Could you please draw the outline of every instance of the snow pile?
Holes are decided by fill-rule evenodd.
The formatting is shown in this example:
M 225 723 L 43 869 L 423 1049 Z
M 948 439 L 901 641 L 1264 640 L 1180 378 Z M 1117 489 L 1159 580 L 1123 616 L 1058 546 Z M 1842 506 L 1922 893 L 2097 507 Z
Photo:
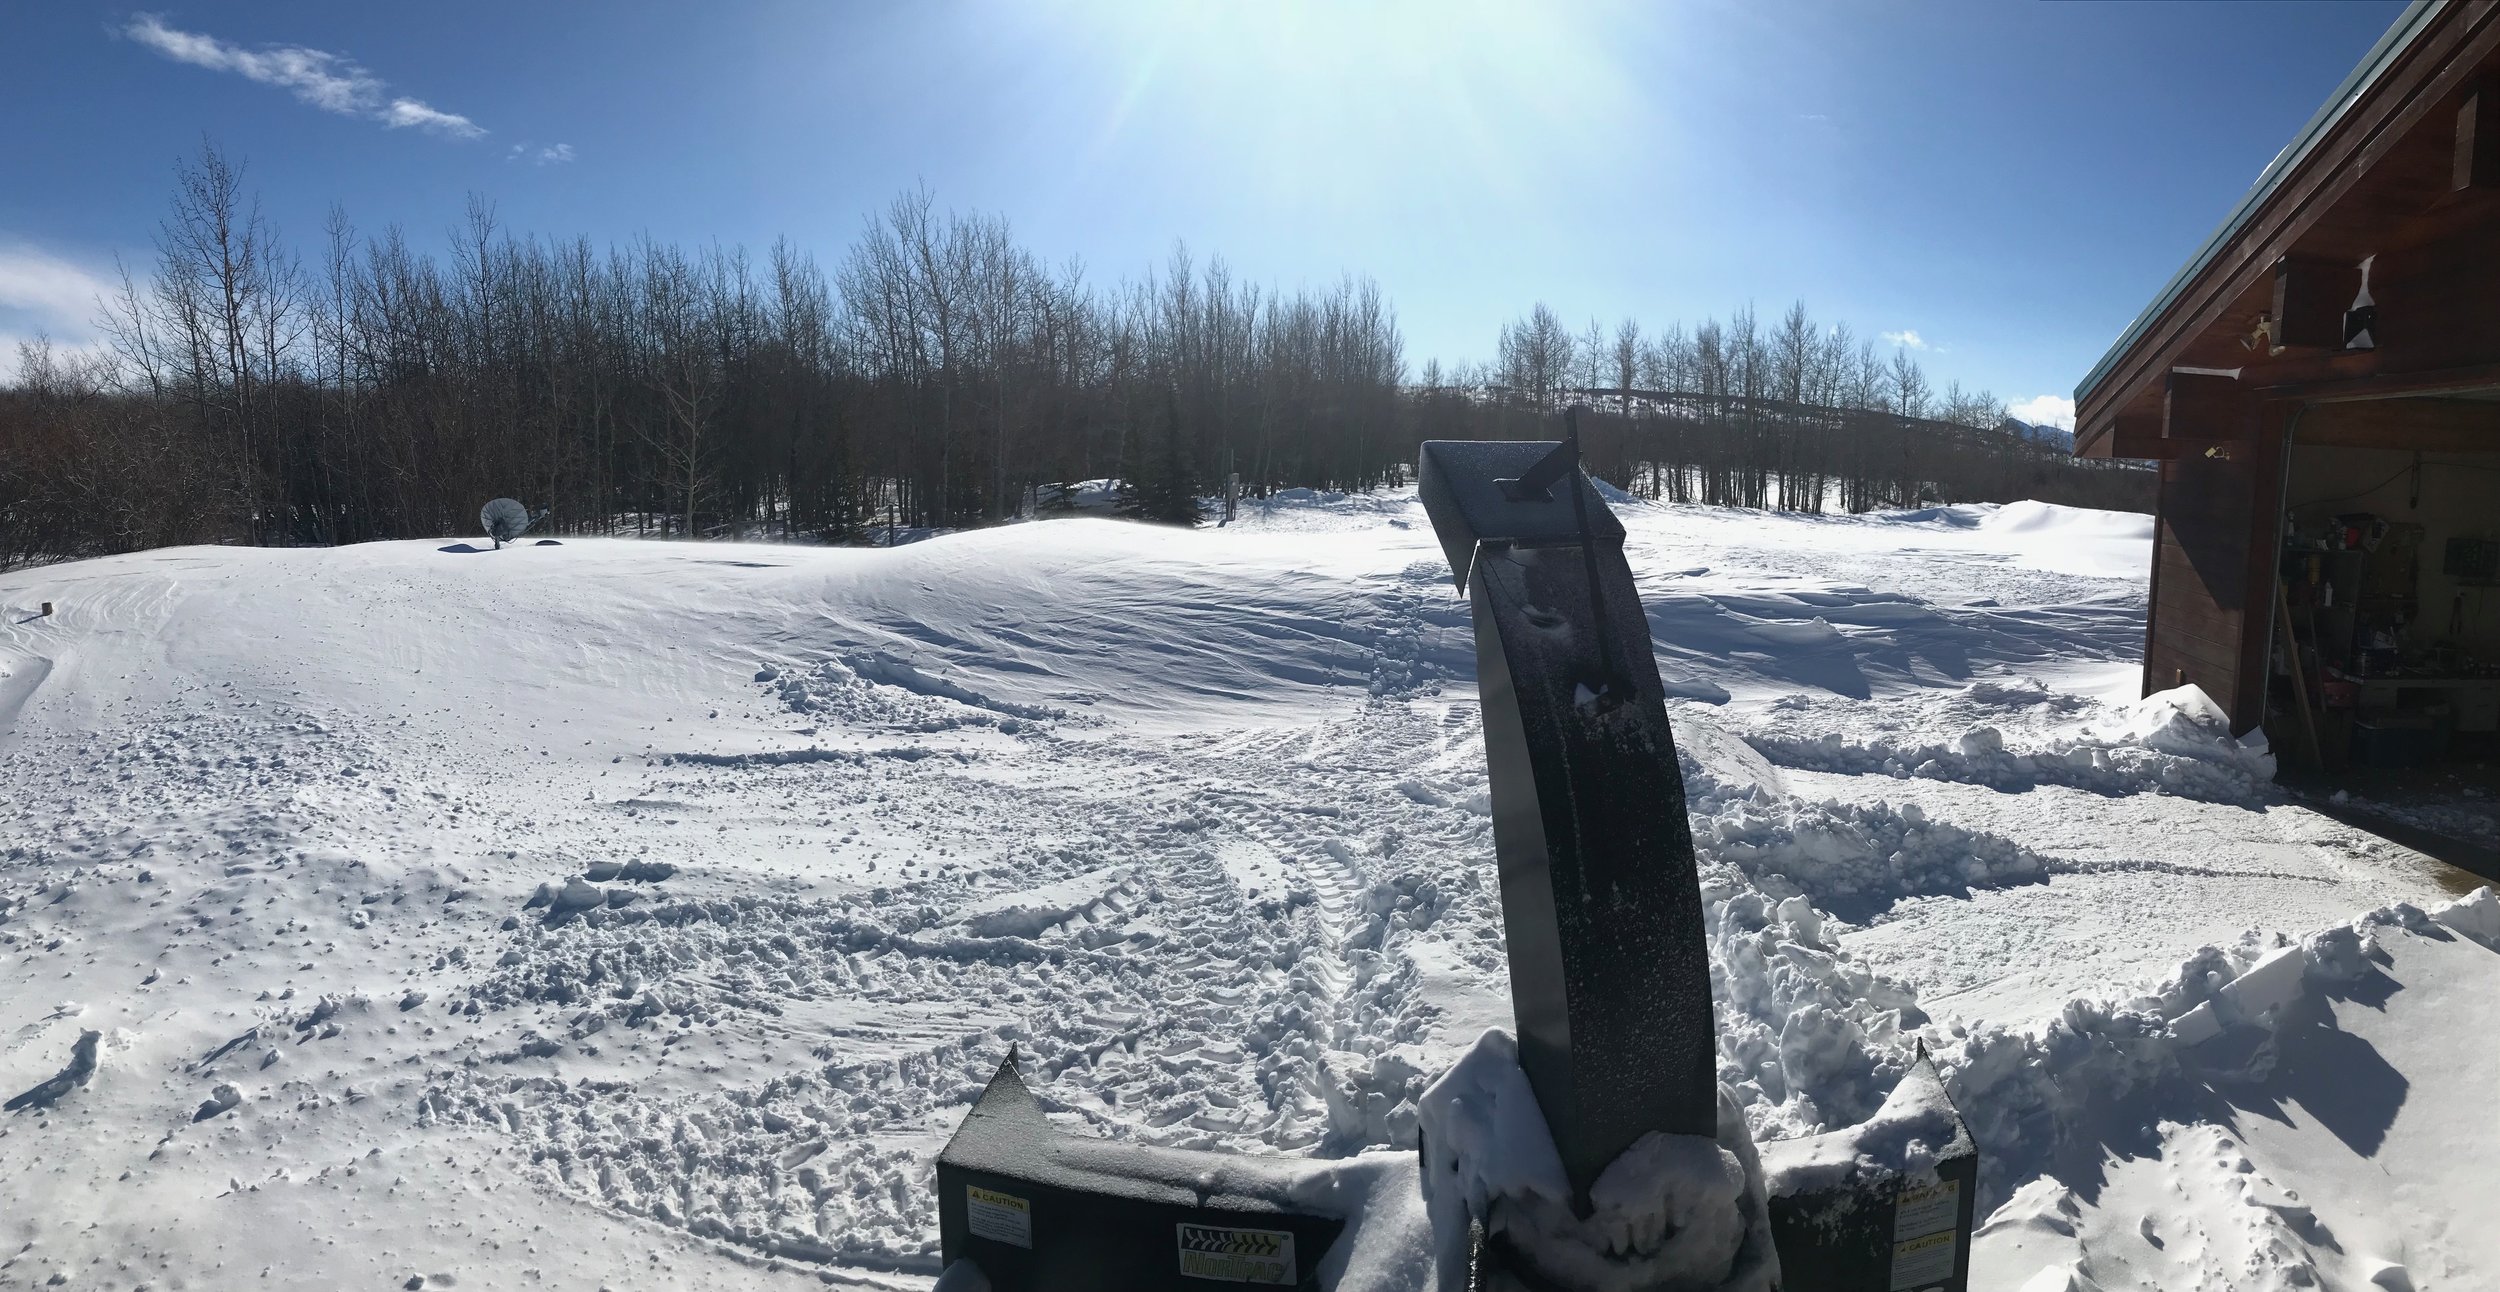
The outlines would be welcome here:
M 1896 809 L 1885 803 L 1810 802 L 1792 797 L 1728 797 L 1704 790 L 1694 795 L 1697 848 L 1755 877 L 1782 876 L 1832 909 L 1878 907 L 1906 894 L 1966 893 L 1969 889 L 2042 882 L 2049 868 L 2036 853 L 2002 838 L 1930 820 L 1915 804 Z
M 1596 1292 L 1635 1292 L 1660 1287 L 1769 1292 L 1778 1273 L 1751 1132 L 1731 1095 L 1721 1090 L 1717 1137 L 1645 1134 L 1603 1171 L 1589 1190 L 1590 1215 L 1575 1216 L 1569 1182 L 1509 1033 L 1489 1030 L 1424 1092 L 1420 1110 L 1426 1156 L 1421 1181 L 1443 1292 L 1463 1292 L 1475 1232 L 1501 1244 L 1529 1275 Z
M 2390 960 L 2380 941 L 2388 928 L 2418 933 L 2433 923 L 2470 934 L 2500 911 L 2489 887 L 2427 912 L 2405 903 L 2380 908 L 2301 938 L 2251 934 L 2233 947 L 2204 946 L 2147 993 L 2111 999 L 2075 999 L 2042 1027 L 1950 1028 L 1950 1042 L 1934 1055 L 1983 1152 L 1982 1203 L 1999 1201 L 2012 1180 L 2051 1167 L 2060 1151 L 2100 1132 L 2099 1110 L 2179 1079 L 2236 1084 L 2265 1081 L 2277 1063 L 2274 1036 L 2313 994 L 2345 992 Z
M 1976 527 L 1989 539 L 2007 544 L 2039 568 L 2100 578 L 2136 578 L 2145 572 L 2145 552 L 2153 538 L 2153 517 L 2144 513 L 2102 511 L 2024 500 L 1995 506 L 1968 508 L 1981 515 Z
M 1912 744 L 1887 739 L 1859 742 L 1834 732 L 1812 737 L 1753 731 L 1745 739 L 1780 765 L 1817 771 L 1950 780 L 2014 791 L 2040 785 L 2062 785 L 2110 795 L 2156 792 L 2230 802 L 2262 800 L 2276 767 L 2261 730 L 2234 738 L 2222 709 L 2194 685 L 2157 693 L 2122 709 L 2106 721 L 2049 736 L 2028 749 L 2009 749 L 2004 733 L 1995 725 L 1971 725 L 1950 741 Z M 2025 693 L 1995 682 L 1975 683 L 1965 694 L 1994 703 L 2018 699 Z
M 2111 747 L 2132 746 L 2238 770 L 2254 780 L 2270 780 L 2276 767 L 2261 730 L 2236 738 L 2230 733 L 2228 716 L 2220 706 L 2195 685 L 2186 685 L 2150 695 L 2123 710 L 2117 720 L 2089 733 Z
M 2429 912 L 2429 917 L 2450 929 L 2500 952 L 2500 898 L 2490 886 L 2483 886 L 2458 901 L 2441 906 Z
M 1875 1113 L 1862 1122 L 1821 1135 L 1771 1142 L 1762 1147 L 1764 1189 L 1769 1196 L 1786 1197 L 1855 1182 L 1933 1184 L 1938 1163 L 1950 1154 L 1970 1147 L 1934 1068 L 1919 1065 L 1898 1082 Z
M 1698 857 L 1732 866 L 1758 881 L 1774 877 L 1833 911 L 1846 905 L 1863 913 L 1903 897 L 2044 882 L 2051 867 L 2040 855 L 2007 839 L 1930 819 L 1918 805 L 1809 799 L 1791 792 L 1750 733 L 1739 742 L 1690 709 L 1677 716 L 1679 761 Z
M 1930 1024 L 1913 986 L 1865 969 L 1845 950 L 1832 909 L 1865 911 L 1904 896 L 2045 881 L 2072 868 L 2003 839 L 1928 823 L 1915 805 L 1813 803 L 1779 791 L 1777 770 L 1750 765 L 1707 725 L 1686 713 L 1678 727 L 1711 938 L 1714 991 L 1720 1002 L 1722 1074 L 1760 1139 L 1772 1141 L 1815 1135 L 1880 1113 L 1878 1103 L 1899 1081 L 1912 1037 L 1926 1037 L 1983 1154 L 1982 1201 L 1993 1206 L 2019 1181 L 2102 1135 L 2102 1110 L 2136 1096 L 2198 1082 L 2263 1082 L 2277 1063 L 2273 1035 L 2312 992 L 2346 991 L 2379 973 L 2383 930 L 2440 926 L 2500 944 L 2500 904 L 2486 890 L 2428 912 L 2401 902 L 2297 939 L 2252 934 L 2233 946 L 2205 946 L 2143 994 L 2077 996 L 2040 1022 L 1942 1028 Z M 2164 696 L 2136 710 L 2129 733 L 2149 755 L 2171 759 L 2192 748 L 2226 763 L 2238 748 L 2189 697 Z
M 1784 1138 L 1814 1133 L 1866 1116 L 1906 1068 L 1904 1032 L 1926 1023 L 1911 986 L 1866 970 L 1840 944 L 1834 926 L 1801 895 L 1774 883 L 1766 893 L 1731 868 L 1712 866 L 1702 876 L 1714 995 L 1719 1004 L 1719 1080 L 1733 1092 L 1758 1138 Z

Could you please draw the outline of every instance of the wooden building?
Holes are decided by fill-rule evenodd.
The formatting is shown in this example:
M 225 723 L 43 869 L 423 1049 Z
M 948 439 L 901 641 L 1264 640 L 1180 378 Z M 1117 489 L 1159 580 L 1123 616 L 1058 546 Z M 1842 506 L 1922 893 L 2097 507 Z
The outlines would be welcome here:
M 2291 761 L 2405 763 L 2451 750 L 2486 753 L 2500 718 L 2500 596 L 2491 567 L 2500 529 L 2500 4 L 2492 0 L 2417 0 L 2077 388 L 2077 455 L 2156 460 L 2160 482 L 2144 680 L 2146 692 L 2193 682 L 2230 711 L 2236 731 L 2262 724 Z

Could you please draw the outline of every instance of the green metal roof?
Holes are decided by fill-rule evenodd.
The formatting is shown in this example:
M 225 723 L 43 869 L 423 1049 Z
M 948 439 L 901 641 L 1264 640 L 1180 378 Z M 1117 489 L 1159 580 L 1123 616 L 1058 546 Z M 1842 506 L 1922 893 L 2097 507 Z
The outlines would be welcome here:
M 2451 0 L 2414 0 L 2292 141 L 2273 160 L 2207 240 L 2128 327 L 2074 391 L 2080 404 L 2190 283 L 2235 238 L 2267 198 L 2298 167 L 2404 49 Z

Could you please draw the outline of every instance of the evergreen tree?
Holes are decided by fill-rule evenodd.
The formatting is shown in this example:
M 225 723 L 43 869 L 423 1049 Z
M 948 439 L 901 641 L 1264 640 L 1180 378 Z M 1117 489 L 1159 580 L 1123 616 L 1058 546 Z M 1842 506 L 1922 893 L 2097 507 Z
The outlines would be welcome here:
M 1117 458 L 1118 478 L 1113 492 L 1114 512 L 1122 517 L 1145 520 L 1150 510 L 1149 499 L 1153 489 L 1151 478 L 1155 456 L 1149 449 L 1144 432 L 1132 413 L 1121 433 Z
M 1182 425 L 1176 391 L 1167 389 L 1164 412 L 1156 431 L 1139 430 L 1128 437 L 1125 468 L 1117 496 L 1119 514 L 1150 522 L 1194 528 L 1200 520 L 1194 462 Z
M 1150 520 L 1185 527 L 1195 527 L 1200 521 L 1196 467 L 1189 436 L 1184 432 L 1176 391 L 1167 390 L 1161 457 L 1161 478 Z
M 1037 513 L 1045 518 L 1072 514 L 1076 509 L 1077 481 L 1062 479 L 1037 485 L 1038 500 Z

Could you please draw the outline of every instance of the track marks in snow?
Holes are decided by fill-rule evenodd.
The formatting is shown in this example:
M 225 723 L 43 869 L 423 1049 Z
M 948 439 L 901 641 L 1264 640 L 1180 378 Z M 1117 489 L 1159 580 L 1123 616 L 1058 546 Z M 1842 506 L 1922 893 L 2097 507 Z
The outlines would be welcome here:
M 1418 1049 L 1437 1016 L 1402 948 L 1411 937 L 1469 935 L 1495 922 L 1490 895 L 1445 849 L 1491 853 L 1482 816 L 1394 791 L 1468 731 L 1437 707 L 1378 702 L 1344 719 L 1297 728 L 1165 741 L 1113 738 L 1052 744 L 1048 776 L 996 776 L 948 759 L 888 764 L 868 783 L 847 763 L 673 767 L 651 792 L 682 804 L 713 800 L 705 777 L 767 778 L 800 816 L 833 811 L 867 793 L 899 811 L 978 796 L 984 815 L 1021 821 L 1028 842 L 933 866 L 913 857 L 897 883 L 818 894 L 682 896 L 556 925 L 523 924 L 469 994 L 483 1014 L 476 1056 L 433 1071 L 420 1104 L 425 1119 L 486 1126 L 519 1142 L 554 1185 L 624 1212 L 788 1257 L 922 1273 L 932 1268 L 929 1154 L 1011 1043 L 1021 1046 L 1045 1103 L 1098 1133 L 1175 1145 L 1327 1153 L 1412 1140 L 1412 1099 L 1433 1063 Z
M 765 665 L 756 672 L 755 681 L 792 713 L 832 721 L 852 729 L 928 733 L 986 726 L 1010 734 L 1049 730 L 1055 724 L 1079 719 L 1066 708 L 1001 699 L 882 652 L 854 652 L 804 665 Z
M 2370 1255 L 2339 1238 L 2320 1208 L 2343 1215 L 2365 1210 L 2355 1198 L 2309 1199 L 2275 1181 L 2254 1163 L 2249 1146 L 2224 1125 L 2162 1121 L 2147 1129 L 2148 1144 L 2107 1164 L 2107 1178 L 2087 1195 L 2046 1174 L 2026 1184 L 1978 1228 L 1972 1282 L 2021 1287 L 2193 1289 L 2197 1292 L 2295 1292 L 2302 1289 L 2353 1287 L 2387 1290 L 2417 1287 L 2405 1265 Z

